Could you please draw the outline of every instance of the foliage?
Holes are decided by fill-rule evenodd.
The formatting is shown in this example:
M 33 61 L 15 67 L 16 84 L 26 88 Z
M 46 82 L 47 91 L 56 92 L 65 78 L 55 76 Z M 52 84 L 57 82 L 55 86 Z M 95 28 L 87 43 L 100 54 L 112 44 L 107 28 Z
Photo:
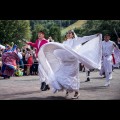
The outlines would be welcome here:
M 31 41 L 34 42 L 36 41 L 38 34 L 39 31 L 44 31 L 45 35 L 46 40 L 47 39 L 49 35 L 49 33 L 48 29 L 44 27 L 44 25 L 37 23 L 35 26 L 33 31 L 32 32 L 32 37 Z
M 36 24 L 40 24 L 44 25 L 44 28 L 45 26 L 48 30 L 52 25 L 54 25 L 60 26 L 61 29 L 67 27 L 77 21 L 78 20 L 30 20 L 31 30 L 34 30 Z
M 49 36 L 50 36 L 55 40 L 53 41 L 60 42 L 61 42 L 61 34 L 60 27 L 56 25 L 54 25 L 50 27 L 49 32 Z
M 25 39 L 29 40 L 31 37 L 30 24 L 29 20 L 0 20 L 0 40 L 2 40 L 1 44 L 11 44 L 13 41 L 15 45 L 16 44 L 19 45 L 19 46 L 23 44 L 21 41 L 21 39 Z
M 120 20 L 88 20 L 82 27 L 74 30 L 77 34 L 79 36 L 90 35 L 98 33 L 102 33 L 103 37 L 105 34 L 110 34 L 111 36 L 111 40 L 116 41 L 117 39 L 117 37 L 114 31 L 114 27 L 118 33 L 119 37 L 120 35 L 120 31 L 119 33 L 120 29 Z

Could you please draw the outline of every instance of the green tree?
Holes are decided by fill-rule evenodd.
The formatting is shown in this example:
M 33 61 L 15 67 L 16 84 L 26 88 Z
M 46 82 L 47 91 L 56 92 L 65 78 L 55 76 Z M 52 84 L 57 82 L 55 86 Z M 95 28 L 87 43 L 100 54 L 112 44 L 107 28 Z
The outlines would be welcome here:
M 0 39 L 2 40 L 2 44 L 7 44 L 5 43 L 10 44 L 13 42 L 19 46 L 21 46 L 23 44 L 21 40 L 21 39 L 25 39 L 29 40 L 31 37 L 30 24 L 29 20 L 0 20 Z
M 118 33 L 119 37 L 120 35 L 120 26 L 119 28 L 120 24 L 120 20 L 89 20 L 85 23 L 87 24 L 84 24 L 81 28 L 77 29 L 75 29 L 75 31 L 79 37 L 80 36 L 89 35 L 98 33 L 102 33 L 104 37 L 105 34 L 110 34 L 111 36 L 111 40 L 116 41 L 117 39 L 117 37 L 114 31 L 114 27 Z
M 52 25 L 54 26 L 51 26 L 49 32 L 49 36 L 50 36 L 56 41 L 61 42 L 61 34 L 60 27 L 56 25 Z
M 32 32 L 32 37 L 31 41 L 34 42 L 35 42 L 38 36 L 38 32 L 40 31 L 44 31 L 45 35 L 46 40 L 47 39 L 49 35 L 49 30 L 48 29 L 44 27 L 44 25 L 38 23 L 34 26 L 34 30 Z

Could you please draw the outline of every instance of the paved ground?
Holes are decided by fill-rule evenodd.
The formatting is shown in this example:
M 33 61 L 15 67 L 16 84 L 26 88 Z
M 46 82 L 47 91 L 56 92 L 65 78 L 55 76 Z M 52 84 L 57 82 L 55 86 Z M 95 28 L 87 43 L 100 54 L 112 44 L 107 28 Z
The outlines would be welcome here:
M 26 76 L 22 77 L 12 77 L 9 79 L 5 79 L 4 81 L 1 77 L 0 80 L 0 100 L 71 100 L 71 98 L 74 94 L 75 93 L 71 93 L 66 99 L 65 96 L 65 91 L 63 92 L 59 92 L 55 94 L 53 94 L 51 90 L 42 92 L 39 89 L 40 84 L 39 83 L 38 76 Z M 84 82 L 86 78 L 84 77 L 86 76 L 84 72 L 80 72 L 81 80 L 81 82 L 80 95 L 78 100 L 116 100 L 120 99 L 120 69 L 115 69 L 113 73 L 113 78 L 111 81 L 111 86 L 109 87 L 104 87 L 105 79 L 99 76 L 99 74 L 97 71 L 91 73 L 91 81 L 86 83 L 87 82 Z

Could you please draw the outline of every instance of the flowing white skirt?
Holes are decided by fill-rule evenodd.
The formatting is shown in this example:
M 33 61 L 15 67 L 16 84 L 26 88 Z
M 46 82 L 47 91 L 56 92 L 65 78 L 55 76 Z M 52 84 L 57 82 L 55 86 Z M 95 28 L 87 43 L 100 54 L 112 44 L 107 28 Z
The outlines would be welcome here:
M 51 85 L 55 88 L 53 89 L 59 90 L 59 91 L 64 89 L 70 92 L 74 91 L 78 91 L 80 87 L 79 72 L 79 63 L 77 59 L 78 58 L 75 58 L 72 54 L 67 51 L 63 49 L 57 49 L 59 50 L 55 50 L 54 53 L 61 62 L 61 64 L 59 68 L 55 73 L 54 76 L 55 78 L 54 79 L 56 80 L 52 81 Z

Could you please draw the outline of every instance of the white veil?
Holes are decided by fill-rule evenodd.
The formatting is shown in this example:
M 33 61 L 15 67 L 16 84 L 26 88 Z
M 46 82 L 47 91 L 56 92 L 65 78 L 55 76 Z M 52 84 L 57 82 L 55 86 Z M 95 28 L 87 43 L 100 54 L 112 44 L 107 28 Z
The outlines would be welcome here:
M 74 35 L 76 39 L 78 37 L 74 31 L 75 30 L 71 30 L 74 34 Z

